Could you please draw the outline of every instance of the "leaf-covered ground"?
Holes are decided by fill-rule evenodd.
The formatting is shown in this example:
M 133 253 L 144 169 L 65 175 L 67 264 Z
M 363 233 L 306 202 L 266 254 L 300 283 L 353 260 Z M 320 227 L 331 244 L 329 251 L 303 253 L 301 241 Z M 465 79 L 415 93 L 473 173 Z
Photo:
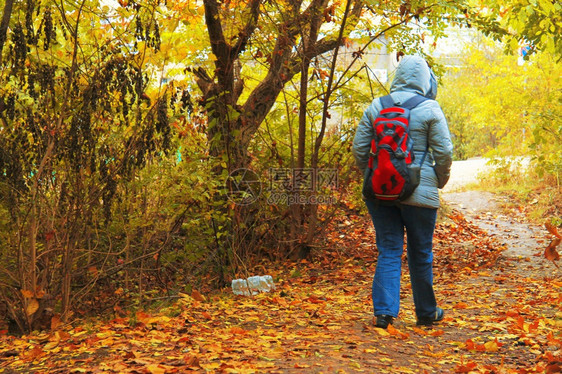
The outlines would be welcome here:
M 510 228 L 520 224 L 513 219 L 484 212 L 468 212 L 475 222 L 488 225 L 492 229 L 485 232 L 465 217 L 460 209 L 452 211 L 446 221 L 437 226 L 435 245 L 435 279 L 438 302 L 445 309 L 446 317 L 439 325 L 429 328 L 416 328 L 406 263 L 404 264 L 401 314 L 393 326 L 386 331 L 374 328 L 372 323 L 371 282 L 376 263 L 376 251 L 372 226 L 366 217 L 350 214 L 332 222 L 329 232 L 329 249 L 315 255 L 313 260 L 287 264 L 267 271 L 276 279 L 277 290 L 252 297 L 233 296 L 230 290 L 204 295 L 196 291 L 179 299 L 177 303 L 164 309 L 69 326 L 58 326 L 54 331 L 19 337 L 0 335 L 0 373 L 32 372 L 43 373 L 179 373 L 188 371 L 226 373 L 303 373 L 367 372 L 388 373 L 452 372 L 465 373 L 559 373 L 562 366 L 562 282 L 559 269 L 541 257 L 547 244 L 547 233 L 543 231 L 544 241 L 533 248 L 527 248 L 529 255 L 511 252 L 510 245 L 522 238 Z

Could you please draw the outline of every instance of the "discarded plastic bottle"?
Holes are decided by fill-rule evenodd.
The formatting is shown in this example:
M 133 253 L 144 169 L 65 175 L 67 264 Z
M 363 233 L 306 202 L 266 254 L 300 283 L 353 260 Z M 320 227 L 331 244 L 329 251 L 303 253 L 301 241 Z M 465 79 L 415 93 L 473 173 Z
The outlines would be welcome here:
M 246 279 L 236 279 L 232 281 L 232 289 L 234 294 L 239 295 L 244 295 L 246 296 L 255 295 L 261 292 L 269 292 L 274 289 L 275 289 L 275 285 L 271 276 L 269 274 L 264 276 L 253 276 Z

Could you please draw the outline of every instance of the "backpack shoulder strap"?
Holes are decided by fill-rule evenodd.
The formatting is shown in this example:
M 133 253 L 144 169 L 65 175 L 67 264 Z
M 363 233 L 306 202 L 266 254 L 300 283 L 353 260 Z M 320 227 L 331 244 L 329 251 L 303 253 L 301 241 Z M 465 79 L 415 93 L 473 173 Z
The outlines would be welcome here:
M 421 103 L 429 99 L 425 97 L 417 94 L 416 94 L 411 98 L 409 99 L 401 105 L 400 106 L 409 110 L 411 110 L 417 106 Z
M 391 96 L 390 94 L 380 98 L 381 106 L 382 104 L 382 109 L 385 109 L 391 107 L 395 105 L 394 101 Z

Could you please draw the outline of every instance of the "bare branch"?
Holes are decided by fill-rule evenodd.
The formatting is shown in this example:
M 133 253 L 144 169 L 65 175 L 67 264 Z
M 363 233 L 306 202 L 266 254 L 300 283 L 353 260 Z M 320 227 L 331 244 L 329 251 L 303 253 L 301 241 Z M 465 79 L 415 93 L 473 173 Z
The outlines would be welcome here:
M 238 56 L 246 47 L 248 41 L 250 37 L 256 29 L 259 18 L 259 8 L 262 0 L 252 0 L 247 4 L 245 12 L 249 12 L 250 15 L 247 23 L 240 33 L 238 35 L 238 41 L 233 47 L 231 51 L 233 58 Z
M 303 55 L 302 51 L 293 52 L 294 40 L 301 30 L 299 25 L 305 14 L 311 16 L 311 5 L 298 17 L 292 19 L 280 27 L 279 37 L 271 57 L 270 68 L 266 77 L 252 92 L 243 106 L 241 118 L 243 125 L 241 135 L 243 141 L 249 140 L 274 104 L 277 97 L 284 85 L 294 77 L 301 69 L 303 59 L 310 59 L 334 49 L 341 41 L 324 38 L 308 47 Z M 360 14 L 363 3 L 358 0 L 351 0 L 355 4 L 349 16 L 354 16 Z M 348 27 L 354 26 L 358 21 L 358 17 L 354 17 Z M 322 4 L 323 0 L 315 0 L 314 4 Z

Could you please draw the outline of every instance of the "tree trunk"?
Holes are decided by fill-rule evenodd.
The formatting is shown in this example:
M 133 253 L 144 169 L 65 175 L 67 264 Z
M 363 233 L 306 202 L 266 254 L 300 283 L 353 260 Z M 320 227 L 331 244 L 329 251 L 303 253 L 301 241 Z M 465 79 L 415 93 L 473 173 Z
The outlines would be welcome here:
M 2 55 L 3 47 L 7 38 L 7 30 L 9 26 L 9 22 L 11 18 L 13 7 L 14 0 L 6 0 L 4 7 L 2 19 L 0 23 L 0 66 L 2 63 Z
M 304 168 L 306 161 L 306 111 L 308 68 L 313 58 L 334 49 L 342 40 L 318 39 L 320 27 L 325 23 L 328 0 L 312 0 L 305 10 L 301 10 L 301 2 L 291 3 L 293 8 L 288 11 L 284 23 L 280 24 L 274 46 L 268 59 L 269 68 L 266 76 L 253 90 L 243 104 L 237 103 L 244 85 L 240 77 L 240 55 L 256 29 L 262 0 L 249 0 L 246 10 L 249 14 L 249 18 L 236 37 L 230 37 L 227 41 L 223 32 L 220 4 L 215 0 L 204 0 L 206 24 L 211 48 L 216 59 L 214 63 L 214 79 L 202 67 L 195 70 L 198 85 L 203 93 L 203 103 L 207 107 L 209 123 L 208 131 L 209 151 L 210 155 L 219 160 L 213 172 L 219 177 L 240 168 L 249 168 L 251 164 L 251 156 L 248 151 L 248 147 L 259 127 L 275 103 L 284 86 L 297 74 L 301 71 L 301 111 L 299 121 L 299 136 L 297 168 Z M 252 227 L 251 217 L 237 217 L 245 226 L 241 228 L 233 221 L 228 229 L 231 238 L 217 244 L 220 256 L 228 257 L 229 252 L 239 244 L 234 243 L 245 236 L 241 231 Z M 250 210 L 239 208 L 230 208 L 227 201 L 223 205 L 230 217 L 247 214 Z M 349 0 L 355 4 L 353 11 L 357 23 L 363 5 L 361 1 Z M 306 234 L 301 230 L 294 230 L 303 238 L 299 241 L 305 240 Z M 297 223 L 302 229 L 303 219 L 298 219 Z M 296 43 L 300 34 L 302 44 Z

